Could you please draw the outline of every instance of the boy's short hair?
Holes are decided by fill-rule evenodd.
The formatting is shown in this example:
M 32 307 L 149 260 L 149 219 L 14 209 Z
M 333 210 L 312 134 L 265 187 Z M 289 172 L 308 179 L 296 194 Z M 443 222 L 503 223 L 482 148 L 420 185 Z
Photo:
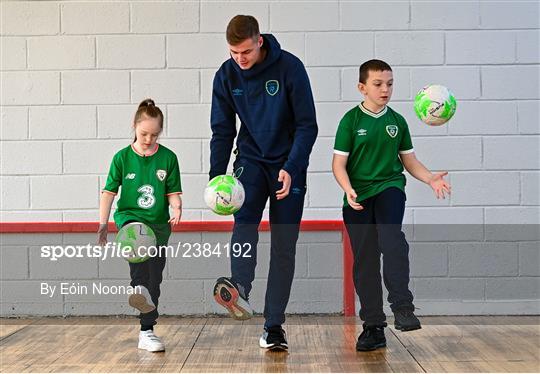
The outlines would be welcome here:
M 258 21 L 253 16 L 247 15 L 237 15 L 231 19 L 227 27 L 226 32 L 226 38 L 228 43 L 233 46 L 239 44 L 245 40 L 250 38 L 253 39 L 257 39 L 260 34 Z
M 373 59 L 363 63 L 360 67 L 359 72 L 359 82 L 365 84 L 367 80 L 370 71 L 392 71 L 390 65 L 381 60 Z

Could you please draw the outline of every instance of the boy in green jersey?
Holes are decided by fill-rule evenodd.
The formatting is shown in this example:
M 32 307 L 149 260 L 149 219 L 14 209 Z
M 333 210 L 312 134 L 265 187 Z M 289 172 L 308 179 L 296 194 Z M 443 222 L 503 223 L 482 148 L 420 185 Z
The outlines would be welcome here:
M 402 116 L 386 105 L 392 96 L 393 76 L 391 67 L 382 60 L 370 60 L 360 66 L 359 90 L 364 96 L 364 101 L 346 113 L 340 122 L 336 134 L 332 167 L 335 178 L 345 193 L 344 200 L 343 217 L 350 239 L 354 257 L 353 276 L 355 287 L 361 303 L 360 318 L 365 321 L 355 349 L 361 351 L 371 350 L 386 346 L 384 331 L 386 317 L 383 311 L 383 301 L 380 268 L 380 258 L 383 254 L 383 279 L 388 292 L 388 299 L 395 318 L 395 328 L 404 332 L 421 328 L 420 322 L 414 314 L 413 296 L 408 287 L 409 279 L 409 247 L 401 228 L 406 201 L 404 168 L 414 177 L 430 186 L 438 198 L 444 198 L 446 193 L 450 194 L 450 186 L 443 178 L 448 172 L 432 174 L 421 162 L 416 159 L 407 123 Z
M 121 194 L 114 217 L 116 225 L 120 228 L 131 222 L 141 222 L 151 227 L 156 236 L 156 245 L 159 249 L 158 254 L 141 263 L 130 263 L 131 286 L 140 291 L 130 295 L 129 303 L 140 311 L 140 330 L 138 348 L 153 352 L 163 351 L 165 347 L 162 341 L 154 334 L 153 329 L 158 317 L 157 307 L 160 294 L 160 286 L 166 258 L 161 246 L 166 246 L 171 233 L 171 226 L 179 223 L 182 211 L 180 174 L 178 161 L 174 152 L 156 142 L 163 128 L 163 114 L 150 98 L 139 104 L 133 123 L 135 134 L 134 142 L 116 153 L 112 160 L 106 184 L 102 192 L 100 202 L 100 224 L 98 234 L 98 243 L 103 246 L 107 241 L 107 225 L 112 204 L 120 186 L 122 186 Z M 173 218 L 169 217 L 169 205 L 173 210 Z

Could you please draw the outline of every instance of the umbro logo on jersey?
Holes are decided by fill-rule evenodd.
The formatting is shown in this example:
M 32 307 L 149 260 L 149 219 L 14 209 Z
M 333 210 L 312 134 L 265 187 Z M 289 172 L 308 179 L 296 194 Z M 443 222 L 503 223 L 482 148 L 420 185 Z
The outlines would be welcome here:
M 398 132 L 398 127 L 395 125 L 388 125 L 387 127 L 386 125 L 386 130 L 389 136 L 393 138 L 395 138 L 397 136 Z
M 135 179 L 136 175 L 135 173 L 128 173 L 125 178 L 126 179 L 132 180 Z
M 165 170 L 160 170 L 162 169 L 158 170 L 157 169 L 156 174 L 157 178 L 161 181 L 164 181 L 166 177 L 167 173 Z
M 365 129 L 360 129 L 357 132 L 359 137 L 360 136 L 366 136 L 367 134 L 367 130 Z

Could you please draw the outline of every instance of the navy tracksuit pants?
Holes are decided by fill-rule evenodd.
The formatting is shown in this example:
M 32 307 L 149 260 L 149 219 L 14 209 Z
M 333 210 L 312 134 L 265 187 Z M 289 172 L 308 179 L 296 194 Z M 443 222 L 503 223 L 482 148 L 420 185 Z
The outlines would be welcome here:
M 399 188 L 391 187 L 376 195 L 360 202 L 364 209 L 357 212 L 349 206 L 343 207 L 343 218 L 350 238 L 354 261 L 353 266 L 353 278 L 356 291 L 359 297 L 361 306 L 360 316 L 367 326 L 383 325 L 386 319 L 383 309 L 383 298 L 380 268 L 381 253 L 383 257 L 383 279 L 388 292 L 388 300 L 393 311 L 400 308 L 409 308 L 414 311 L 413 296 L 408 287 L 409 281 L 409 246 L 402 231 L 402 223 L 406 201 L 405 193 Z
M 233 281 L 243 287 L 246 297 L 250 293 L 255 275 L 258 237 L 258 228 L 266 203 L 270 198 L 269 215 L 271 231 L 270 265 L 265 300 L 264 314 L 266 327 L 282 325 L 285 320 L 285 310 L 288 303 L 295 267 L 296 244 L 299 233 L 299 227 L 303 211 L 304 200 L 306 189 L 306 173 L 304 172 L 292 180 L 288 196 L 281 200 L 277 200 L 276 191 L 282 188 L 282 183 L 278 181 L 278 175 L 282 165 L 275 165 L 238 157 L 234 164 L 235 174 L 244 186 L 245 192 L 245 200 L 243 206 L 234 216 L 235 222 L 231 242 L 231 249 L 237 243 L 237 248 L 242 248 L 242 256 L 233 256 L 235 251 L 231 250 L 231 272 Z M 250 248 L 249 257 L 245 256 L 246 248 Z

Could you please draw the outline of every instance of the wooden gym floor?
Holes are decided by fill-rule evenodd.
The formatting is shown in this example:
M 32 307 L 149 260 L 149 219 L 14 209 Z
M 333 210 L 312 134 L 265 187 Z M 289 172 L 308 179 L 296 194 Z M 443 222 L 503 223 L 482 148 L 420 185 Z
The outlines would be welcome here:
M 258 347 L 258 339 L 261 333 L 262 321 L 260 317 L 242 323 L 225 318 L 192 318 L 162 317 L 155 331 L 165 342 L 167 351 L 163 353 L 151 353 L 137 349 L 138 326 L 136 318 L 70 318 L 0 319 L 0 372 L 7 372 L 540 372 L 540 316 L 518 317 L 422 317 L 423 329 L 405 333 L 394 330 L 392 323 L 386 331 L 387 348 L 371 352 L 355 352 L 355 343 L 362 324 L 357 318 L 336 316 L 290 316 L 285 327 L 288 334 L 289 352 L 266 352 Z

